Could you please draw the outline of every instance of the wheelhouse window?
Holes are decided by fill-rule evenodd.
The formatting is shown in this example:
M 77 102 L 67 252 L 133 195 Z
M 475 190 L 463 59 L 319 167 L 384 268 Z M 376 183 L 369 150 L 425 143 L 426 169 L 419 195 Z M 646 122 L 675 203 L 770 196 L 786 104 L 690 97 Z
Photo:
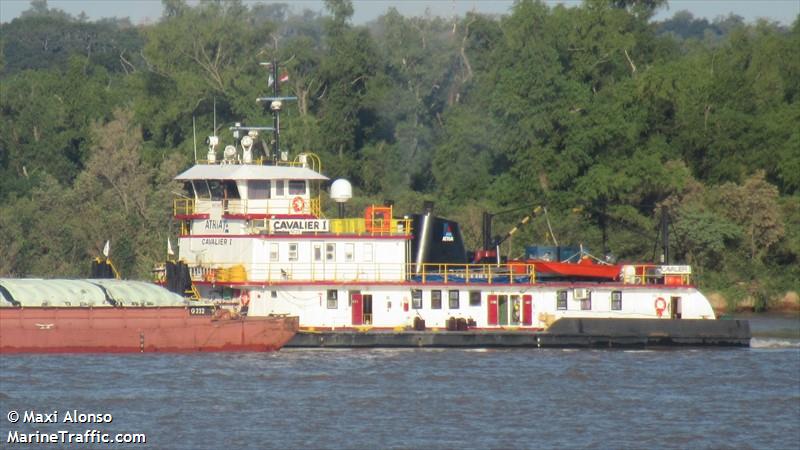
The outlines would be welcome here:
M 192 183 L 193 188 L 195 191 L 198 199 L 202 199 L 207 200 L 211 199 L 211 195 L 208 184 L 207 180 L 193 180 Z
M 189 181 L 188 181 L 184 183 L 184 189 L 187 193 L 188 198 L 195 198 L 197 195 L 196 191 L 195 193 L 195 188 L 193 183 Z
M 472 306 L 481 306 L 481 292 L 479 291 L 470 291 L 469 294 L 469 305 Z
M 567 291 L 565 290 L 561 290 L 557 291 L 557 310 L 567 310 Z
M 431 309 L 441 309 L 442 307 L 442 294 L 441 290 L 432 290 L 431 293 Z
M 281 197 L 285 196 L 285 180 L 276 180 L 275 183 L 275 196 L 277 197 Z
M 338 291 L 334 289 L 329 289 L 331 290 L 327 290 L 327 308 L 330 309 L 337 309 L 338 307 Z
M 305 180 L 289 180 L 289 195 L 306 195 L 306 184 Z
M 226 199 L 240 199 L 240 195 L 239 192 L 238 187 L 235 181 L 231 180 L 225 180 L 223 183 L 224 191 L 224 195 Z
M 270 180 L 248 180 L 248 198 L 254 200 L 261 200 L 270 198 Z
M 422 307 L 422 290 L 420 289 L 414 289 L 411 291 L 412 303 L 412 309 L 421 309 Z
M 224 191 L 223 182 L 216 180 L 209 180 L 208 183 L 209 189 L 211 193 L 211 200 L 222 200 L 224 195 Z
M 618 311 L 622 310 L 622 292 L 620 291 L 612 291 L 611 294 L 611 310 Z
M 288 257 L 289 261 L 297 261 L 298 259 L 298 244 L 296 243 L 289 243 L 288 246 Z
M 459 307 L 459 291 L 457 290 L 450 290 L 448 293 L 448 298 L 449 300 L 448 305 L 449 309 L 458 309 Z

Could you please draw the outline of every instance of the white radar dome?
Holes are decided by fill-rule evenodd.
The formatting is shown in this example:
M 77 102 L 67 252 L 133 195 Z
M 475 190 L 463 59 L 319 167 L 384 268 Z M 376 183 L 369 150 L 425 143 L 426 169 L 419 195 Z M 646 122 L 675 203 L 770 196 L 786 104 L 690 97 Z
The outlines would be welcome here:
M 332 184 L 330 190 L 330 195 L 331 199 L 337 202 L 342 203 L 347 201 L 352 198 L 352 188 L 351 184 L 348 180 L 344 179 L 336 179 Z

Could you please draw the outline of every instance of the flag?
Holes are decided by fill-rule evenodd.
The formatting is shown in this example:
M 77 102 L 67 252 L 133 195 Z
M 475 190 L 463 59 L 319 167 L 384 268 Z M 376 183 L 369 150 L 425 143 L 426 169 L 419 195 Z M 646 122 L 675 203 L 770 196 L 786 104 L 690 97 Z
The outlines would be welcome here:
M 167 251 L 168 255 L 173 256 L 174 256 L 174 252 L 172 248 L 170 239 L 168 236 L 168 242 Z
M 110 240 L 107 240 L 105 244 L 103 249 L 103 253 L 105 257 L 108 257 L 110 252 Z
M 274 84 L 274 80 L 271 74 L 270 74 L 268 78 L 268 87 L 270 87 Z
M 288 72 L 284 71 L 282 75 L 280 76 L 279 81 L 281 82 L 285 82 L 289 80 L 289 76 Z

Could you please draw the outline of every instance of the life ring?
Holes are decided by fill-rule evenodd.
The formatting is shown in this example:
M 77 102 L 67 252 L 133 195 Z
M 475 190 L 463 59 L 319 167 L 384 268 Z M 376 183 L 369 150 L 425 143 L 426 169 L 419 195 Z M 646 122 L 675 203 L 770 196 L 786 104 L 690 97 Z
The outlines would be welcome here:
M 242 307 L 246 307 L 249 306 L 249 302 L 250 300 L 249 295 L 247 292 L 243 292 L 240 297 L 240 302 Z
M 305 204 L 304 199 L 298 196 L 293 199 L 291 203 L 292 208 L 294 212 L 301 212 L 305 209 Z
M 666 310 L 667 306 L 667 304 L 663 297 L 659 297 L 655 300 L 654 304 L 656 312 L 659 318 L 662 317 L 663 313 Z

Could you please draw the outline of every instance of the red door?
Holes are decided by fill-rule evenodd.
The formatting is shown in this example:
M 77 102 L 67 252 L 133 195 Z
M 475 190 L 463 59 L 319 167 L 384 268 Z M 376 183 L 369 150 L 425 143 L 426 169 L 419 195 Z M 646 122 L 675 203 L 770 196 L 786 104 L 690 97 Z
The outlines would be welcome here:
M 487 311 L 488 315 L 487 320 L 488 325 L 498 325 L 498 306 L 497 295 L 488 295 Z
M 532 295 L 523 295 L 523 325 L 528 326 L 532 325 Z
M 362 294 L 351 294 L 351 300 L 352 322 L 353 325 L 363 325 L 363 309 Z

